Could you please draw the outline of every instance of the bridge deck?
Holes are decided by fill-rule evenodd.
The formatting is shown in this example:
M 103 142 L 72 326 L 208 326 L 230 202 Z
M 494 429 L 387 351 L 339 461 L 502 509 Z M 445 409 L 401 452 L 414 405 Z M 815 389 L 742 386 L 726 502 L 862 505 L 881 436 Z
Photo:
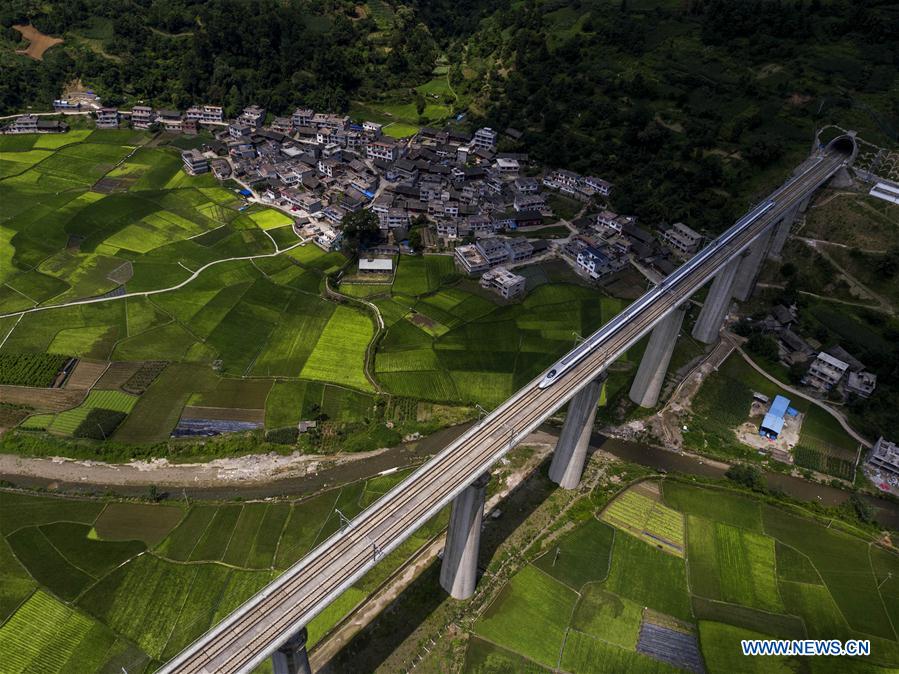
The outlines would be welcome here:
M 671 281 L 648 292 L 625 318 L 594 333 L 597 342 L 593 350 L 546 389 L 537 388 L 542 376 L 531 382 L 353 520 L 344 531 L 336 533 L 158 671 L 178 674 L 245 672 L 259 664 L 293 633 L 305 625 L 335 598 L 437 512 L 604 369 L 696 291 L 727 262 L 743 251 L 762 231 L 775 224 L 839 169 L 847 157 L 835 152 L 823 156 L 770 196 L 775 203 L 760 217 L 743 224 L 744 217 L 725 234 L 704 249 L 702 259 L 685 273 L 672 275 Z

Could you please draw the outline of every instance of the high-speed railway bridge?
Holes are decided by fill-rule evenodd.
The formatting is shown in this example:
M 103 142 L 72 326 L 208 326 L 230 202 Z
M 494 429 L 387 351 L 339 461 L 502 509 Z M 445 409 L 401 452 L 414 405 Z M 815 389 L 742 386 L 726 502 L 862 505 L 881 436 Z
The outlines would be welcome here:
M 805 208 L 812 193 L 852 161 L 856 151 L 853 137 L 841 136 L 815 152 L 788 181 L 677 270 L 583 342 L 545 374 L 533 380 L 372 505 L 167 663 L 159 672 L 183 674 L 247 672 L 271 655 L 276 674 L 310 671 L 305 649 L 305 626 L 332 601 L 446 505 L 453 503 L 440 583 L 457 599 L 472 595 L 476 580 L 478 546 L 488 469 L 567 402 L 572 401 L 550 468 L 550 477 L 563 487 L 572 488 L 579 482 L 605 369 L 646 334 L 653 331 L 629 396 L 643 406 L 655 405 L 683 318 L 685 302 L 712 278 L 713 282 L 693 330 L 694 337 L 709 344 L 715 341 L 733 298 L 746 299 L 751 293 L 764 257 L 778 257 L 797 211 Z

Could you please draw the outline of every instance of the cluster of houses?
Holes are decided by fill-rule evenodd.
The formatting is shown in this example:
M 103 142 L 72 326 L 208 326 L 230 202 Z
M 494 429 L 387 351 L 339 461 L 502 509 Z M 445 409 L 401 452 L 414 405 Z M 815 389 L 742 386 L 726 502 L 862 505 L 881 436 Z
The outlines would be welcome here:
M 0 129 L 3 134 L 49 133 L 65 133 L 68 129 L 68 125 L 59 120 L 46 119 L 34 114 L 26 114 L 17 117 L 11 122 Z
M 775 337 L 777 341 L 780 360 L 788 365 L 808 364 L 802 383 L 824 395 L 838 395 L 845 397 L 851 394 L 867 399 L 874 392 L 877 381 L 876 374 L 866 371 L 865 365 L 840 345 L 821 351 L 821 345 L 811 338 L 804 338 L 793 329 L 797 322 L 797 308 L 779 304 L 774 306 L 761 325 L 763 331 Z
M 498 152 L 499 132 L 483 127 L 470 134 L 454 128 L 423 128 L 411 138 L 397 139 L 385 134 L 382 125 L 368 120 L 357 125 L 347 116 L 298 107 L 290 116 L 272 118 L 260 105 L 247 106 L 235 119 L 226 119 L 221 105 L 194 106 L 183 112 L 136 104 L 128 111 L 101 106 L 98 98 L 88 104 L 99 128 L 114 128 L 125 122 L 136 128 L 195 134 L 204 126 L 213 136 L 200 148 L 182 152 L 184 171 L 193 175 L 211 172 L 219 179 L 234 178 L 264 201 L 294 215 L 296 231 L 329 250 L 340 244 L 342 221 L 348 214 L 368 207 L 378 218 L 385 242 L 379 250 L 389 253 L 400 249 L 412 226 L 426 223 L 432 234 L 428 239 L 452 250 L 458 270 L 475 276 L 502 266 L 505 273 L 492 274 L 484 284 L 504 296 L 515 296 L 519 283 L 509 279 L 509 269 L 550 252 L 557 253 L 586 279 L 598 281 L 625 268 L 633 258 L 665 275 L 700 248 L 704 237 L 680 222 L 665 228 L 659 237 L 637 226 L 636 218 L 602 209 L 569 223 L 571 234 L 549 242 L 527 234 L 554 219 L 549 194 L 555 192 L 584 203 L 582 213 L 595 204 L 602 207 L 614 187 L 606 180 L 561 169 L 543 173 L 522 153 Z M 26 115 L 12 122 L 16 132 L 35 132 L 39 119 Z M 59 111 L 82 109 L 82 101 L 57 100 L 54 107 Z M 513 138 L 519 133 L 509 128 L 503 133 Z

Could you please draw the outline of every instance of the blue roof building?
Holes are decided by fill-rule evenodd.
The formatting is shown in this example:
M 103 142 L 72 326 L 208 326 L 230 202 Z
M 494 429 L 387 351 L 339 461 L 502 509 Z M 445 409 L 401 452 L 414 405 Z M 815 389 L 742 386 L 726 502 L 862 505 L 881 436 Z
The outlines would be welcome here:
M 765 416 L 759 429 L 759 434 L 772 440 L 776 440 L 782 431 L 784 424 L 784 417 L 790 409 L 790 400 L 781 395 L 777 395 L 771 405 L 768 412 Z

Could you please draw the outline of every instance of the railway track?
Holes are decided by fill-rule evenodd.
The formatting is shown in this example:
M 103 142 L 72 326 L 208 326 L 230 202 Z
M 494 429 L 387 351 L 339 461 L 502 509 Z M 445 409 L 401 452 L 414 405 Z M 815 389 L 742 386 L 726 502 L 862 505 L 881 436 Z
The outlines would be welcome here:
M 740 221 L 706 249 L 696 264 L 672 275 L 669 281 L 649 292 L 656 294 L 622 319 L 611 321 L 591 336 L 593 349 L 546 388 L 540 388 L 540 375 L 351 522 L 347 527 L 336 533 L 159 670 L 168 674 L 205 674 L 249 671 L 272 653 L 286 638 L 306 625 L 333 600 L 451 500 L 643 336 L 671 311 L 697 291 L 718 271 L 747 248 L 756 237 L 775 224 L 839 169 L 846 157 L 833 151 L 770 196 L 771 206 L 742 226 Z

